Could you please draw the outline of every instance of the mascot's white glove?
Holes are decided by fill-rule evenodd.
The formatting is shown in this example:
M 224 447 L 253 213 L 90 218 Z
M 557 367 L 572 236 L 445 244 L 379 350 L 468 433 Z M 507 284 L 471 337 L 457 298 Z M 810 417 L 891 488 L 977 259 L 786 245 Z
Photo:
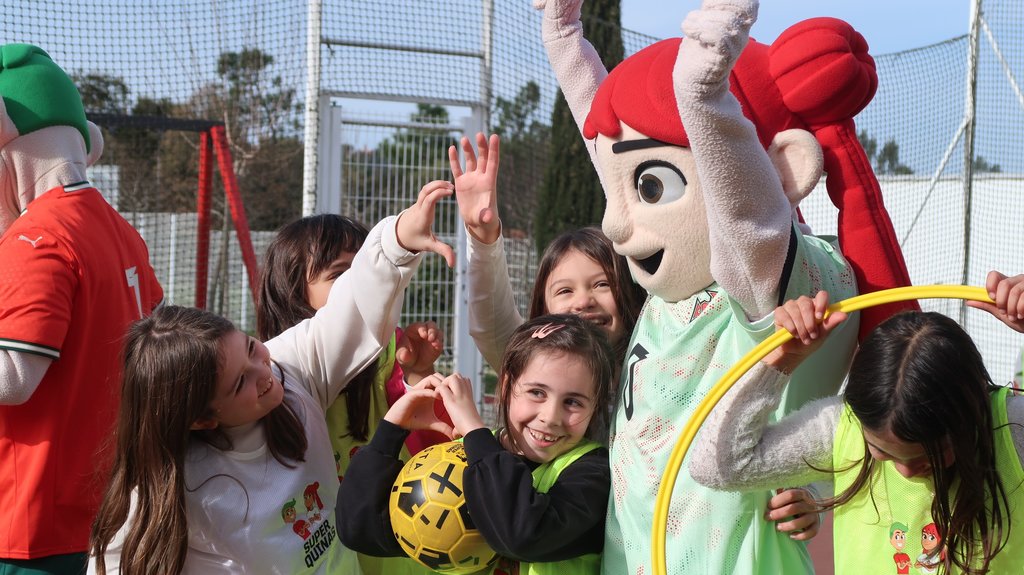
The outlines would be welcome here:
M 563 25 L 570 25 L 579 22 L 581 17 L 581 9 L 583 0 L 533 0 L 533 7 L 539 10 L 543 10 L 545 18 Z
M 600 56 L 584 37 L 582 24 L 580 20 L 583 0 L 533 0 L 534 7 L 545 12 L 542 21 L 542 38 L 550 63 L 578 127 L 582 133 L 585 120 L 590 111 L 591 105 L 599 86 L 608 75 Z M 587 148 L 592 160 L 600 175 L 600 168 L 596 160 L 596 152 L 592 144 L 588 144 Z
M 676 68 L 677 87 L 689 86 L 698 89 L 702 86 L 718 87 L 726 80 L 734 64 L 747 44 L 750 28 L 757 19 L 758 4 L 757 0 L 704 0 L 701 9 L 690 12 L 682 24 L 683 35 L 696 42 L 682 42 L 681 57 L 688 65 Z

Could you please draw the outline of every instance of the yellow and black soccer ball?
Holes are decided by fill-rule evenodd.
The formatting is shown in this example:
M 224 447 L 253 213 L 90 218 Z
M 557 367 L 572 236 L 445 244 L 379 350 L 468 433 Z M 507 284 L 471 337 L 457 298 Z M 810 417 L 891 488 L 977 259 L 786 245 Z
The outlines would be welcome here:
M 463 574 L 476 573 L 491 564 L 497 556 L 474 526 L 463 492 L 463 474 L 467 466 L 467 458 L 462 442 L 449 442 L 428 447 L 410 459 L 396 479 L 390 495 L 390 514 L 393 530 L 400 545 L 411 558 L 439 573 Z

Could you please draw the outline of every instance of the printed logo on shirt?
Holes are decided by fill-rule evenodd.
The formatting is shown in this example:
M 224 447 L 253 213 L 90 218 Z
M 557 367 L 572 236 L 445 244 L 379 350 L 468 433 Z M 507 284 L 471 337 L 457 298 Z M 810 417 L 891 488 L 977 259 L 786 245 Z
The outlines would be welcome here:
M 889 527 L 889 543 L 894 550 L 893 559 L 896 575 L 910 574 L 912 566 L 921 573 L 927 575 L 936 573 L 941 564 L 945 561 L 946 551 L 940 535 L 934 522 L 926 525 L 921 529 L 920 552 L 913 562 L 908 551 L 916 553 L 918 550 L 914 544 L 913 549 L 909 549 L 907 537 L 911 529 L 907 524 L 897 521 Z
M 281 511 L 282 519 L 285 524 L 290 524 L 294 533 L 304 541 L 303 548 L 305 555 L 305 563 L 307 567 L 312 567 L 324 555 L 334 542 L 337 537 L 336 529 L 329 519 L 329 514 L 324 511 L 324 505 L 319 495 L 319 482 L 315 482 L 306 486 L 302 494 L 303 505 L 306 513 L 300 518 L 295 497 L 284 504 Z
M 43 239 L 43 236 L 39 236 L 33 240 L 23 234 L 19 234 L 17 240 L 24 241 L 32 245 L 33 249 L 37 247 L 37 243 Z
M 636 370 L 640 361 L 645 359 L 649 353 L 641 344 L 638 343 L 633 346 L 627 361 L 628 369 L 628 378 L 627 383 L 623 389 L 623 405 L 627 421 L 632 419 L 634 408 L 633 394 L 634 388 L 634 381 Z
M 712 300 L 716 297 L 718 292 L 716 291 L 705 290 L 703 295 L 697 295 L 696 298 L 690 320 L 691 322 L 693 321 L 705 312 Z
M 907 543 L 906 538 L 908 529 L 907 525 L 900 522 L 894 522 L 890 528 L 890 544 L 896 551 L 893 557 L 897 575 L 908 575 L 910 572 L 911 561 L 909 555 L 904 551 Z

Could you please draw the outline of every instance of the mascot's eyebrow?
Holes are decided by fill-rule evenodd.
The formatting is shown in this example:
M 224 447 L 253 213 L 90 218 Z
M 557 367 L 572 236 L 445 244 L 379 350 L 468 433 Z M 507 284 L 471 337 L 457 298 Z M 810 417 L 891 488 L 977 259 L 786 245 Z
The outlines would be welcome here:
M 645 139 L 629 140 L 617 142 L 612 145 L 612 153 L 617 154 L 642 149 L 665 146 L 682 147 L 652 138 Z

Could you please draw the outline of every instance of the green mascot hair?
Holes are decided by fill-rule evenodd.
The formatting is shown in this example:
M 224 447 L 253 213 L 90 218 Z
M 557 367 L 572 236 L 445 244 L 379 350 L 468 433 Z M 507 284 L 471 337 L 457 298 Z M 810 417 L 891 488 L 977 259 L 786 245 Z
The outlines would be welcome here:
M 20 134 L 24 135 L 51 126 L 69 126 L 75 128 L 83 135 L 87 152 L 91 147 L 86 117 L 80 95 L 70 77 L 41 48 L 26 44 L 7 44 L 0 47 L 0 90 L 8 115 Z

